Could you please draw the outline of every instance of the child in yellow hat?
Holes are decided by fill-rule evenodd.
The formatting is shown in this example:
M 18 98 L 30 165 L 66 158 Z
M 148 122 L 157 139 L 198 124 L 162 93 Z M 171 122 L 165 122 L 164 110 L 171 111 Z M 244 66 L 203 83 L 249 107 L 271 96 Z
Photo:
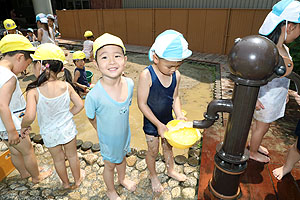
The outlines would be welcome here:
M 77 154 L 76 139 L 77 132 L 73 117 L 83 109 L 83 103 L 78 94 L 75 92 L 74 87 L 71 81 L 71 73 L 66 69 L 63 70 L 63 62 L 65 61 L 65 54 L 61 48 L 51 43 L 47 43 L 39 46 L 32 57 L 35 61 L 33 69 L 36 76 L 37 76 L 37 80 L 31 83 L 27 87 L 27 105 L 26 112 L 21 125 L 23 127 L 27 127 L 31 125 L 35 119 L 36 111 L 40 129 L 40 133 L 43 139 L 44 144 L 49 150 L 54 162 L 55 168 L 62 182 L 65 189 L 71 188 L 65 164 L 65 157 L 68 159 L 76 187 L 80 185 L 84 176 L 84 170 L 80 171 L 79 159 Z M 58 80 L 58 74 L 62 71 L 64 71 L 65 81 Z M 72 101 L 73 105 L 70 110 L 70 103 Z
M 28 39 L 23 36 L 15 34 L 10 34 L 3 37 L 0 42 L 0 50 L 3 55 L 3 57 L 0 62 L 0 138 L 8 147 L 11 153 L 12 162 L 20 174 L 22 178 L 32 177 L 32 182 L 37 183 L 50 175 L 51 170 L 40 173 L 38 167 L 37 160 L 35 156 L 32 144 L 28 135 L 30 128 L 29 126 L 21 128 L 21 121 L 25 111 L 26 104 L 20 88 L 18 79 L 16 75 L 25 70 L 32 61 L 30 54 L 34 52 L 35 48 L 31 44 Z
M 134 191 L 136 188 L 136 183 L 126 178 L 125 179 L 126 163 L 125 155 L 130 151 L 130 143 L 131 135 L 129 123 L 129 107 L 131 104 L 134 84 L 132 79 L 122 76 L 122 73 L 125 69 L 127 58 L 125 55 L 125 48 L 121 39 L 111 34 L 106 33 L 96 39 L 93 47 L 96 65 L 102 74 L 102 78 L 96 83 L 94 87 L 87 95 L 85 102 L 86 115 L 98 134 L 101 154 L 105 163 L 103 176 L 107 189 L 107 196 L 111 199 L 120 199 L 114 187 L 114 170 L 116 167 L 119 181 L 127 190 Z
M 87 61 L 93 61 L 94 57 L 93 56 L 93 43 L 94 37 L 92 31 L 88 31 L 90 30 L 86 31 L 85 30 L 84 36 L 86 39 L 83 44 L 83 50 L 81 50 L 85 53 Z
M 3 21 L 4 28 L 7 30 L 3 33 L 4 36 L 8 34 L 18 34 L 23 35 L 21 31 L 17 30 L 17 27 L 15 22 L 11 19 L 7 19 Z

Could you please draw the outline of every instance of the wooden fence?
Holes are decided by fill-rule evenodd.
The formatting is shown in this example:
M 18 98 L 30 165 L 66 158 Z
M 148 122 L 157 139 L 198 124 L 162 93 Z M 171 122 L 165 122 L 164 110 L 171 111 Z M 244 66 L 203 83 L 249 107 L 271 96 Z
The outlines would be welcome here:
M 170 29 L 174 29 L 182 33 L 189 43 L 189 46 L 192 50 L 207 53 L 228 54 L 234 42 L 235 38 L 249 35 L 258 34 L 258 30 L 267 14 L 271 10 L 265 9 L 92 9 L 90 10 L 61 10 L 57 12 L 59 27 L 63 38 L 70 39 L 84 39 L 83 35 L 86 30 L 91 30 L 94 34 L 97 37 L 106 32 L 119 36 L 126 44 L 147 46 L 151 46 L 156 36 L 165 30 Z

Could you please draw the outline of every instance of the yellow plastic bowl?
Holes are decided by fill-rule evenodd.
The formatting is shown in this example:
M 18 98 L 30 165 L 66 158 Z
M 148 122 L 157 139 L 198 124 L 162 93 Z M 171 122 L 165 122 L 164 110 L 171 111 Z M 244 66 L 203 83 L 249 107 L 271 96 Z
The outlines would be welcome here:
M 201 137 L 201 134 L 199 129 L 184 127 L 182 128 L 178 129 L 180 130 L 169 131 L 164 134 L 165 139 L 166 138 L 170 145 L 174 146 L 173 147 L 181 149 L 185 149 L 190 147 L 196 143 Z M 173 126 L 174 128 L 177 124 L 183 120 L 172 120 L 167 124 L 167 128 L 171 130 Z
M 187 115 L 187 111 L 186 111 L 182 109 L 181 111 L 184 117 L 185 116 Z M 173 118 L 177 118 L 176 117 L 174 110 L 172 110 L 172 114 Z

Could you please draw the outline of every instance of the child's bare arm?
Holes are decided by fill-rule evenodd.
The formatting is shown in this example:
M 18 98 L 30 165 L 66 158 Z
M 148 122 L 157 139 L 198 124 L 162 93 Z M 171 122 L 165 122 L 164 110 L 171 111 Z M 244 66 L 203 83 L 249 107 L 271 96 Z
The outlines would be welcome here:
M 37 92 L 36 89 L 32 89 L 27 92 L 26 101 L 26 109 L 25 114 L 22 120 L 21 127 L 24 128 L 28 128 L 33 122 L 35 120 L 36 114 L 37 96 Z
M 80 76 L 80 72 L 78 71 L 76 71 L 74 75 L 74 78 L 73 83 L 77 86 L 84 90 L 88 89 L 87 88 L 87 86 L 81 84 L 76 81 L 78 80 Z
M 174 101 L 172 107 L 175 113 L 176 117 L 176 119 L 183 120 L 187 120 L 187 118 L 183 116 L 181 109 L 181 104 L 179 96 L 179 86 L 181 78 L 180 72 L 178 71 L 176 71 L 176 74 L 177 84 L 175 88 L 173 97 Z
M 169 130 L 167 128 L 167 127 L 157 119 L 153 113 L 150 108 L 147 104 L 147 101 L 149 94 L 151 83 L 151 79 L 150 74 L 148 70 L 144 70 L 140 75 L 138 84 L 137 95 L 138 106 L 141 111 L 147 119 L 148 119 L 156 126 L 158 130 L 158 134 L 163 138 L 164 138 L 164 133 Z
M 38 34 L 37 40 L 41 42 L 43 34 L 43 32 L 41 28 L 40 29 L 39 28 L 37 32 Z
M 73 106 L 70 110 L 70 112 L 74 115 L 75 115 L 80 112 L 83 108 L 83 103 L 81 99 L 77 93 L 75 91 L 73 87 L 69 84 L 68 85 L 70 93 L 70 98 L 74 105 Z
M 9 106 L 11 99 L 13 93 L 16 87 L 16 79 L 13 77 L 5 83 L 0 89 L 0 94 L 1 98 L 0 103 L 0 116 L 3 123 L 8 134 L 8 143 L 12 145 L 17 144 L 20 142 L 19 135 L 16 129 L 14 124 Z
M 94 119 L 92 119 L 88 118 L 90 122 L 97 132 L 97 124 L 96 117 L 95 115 Z

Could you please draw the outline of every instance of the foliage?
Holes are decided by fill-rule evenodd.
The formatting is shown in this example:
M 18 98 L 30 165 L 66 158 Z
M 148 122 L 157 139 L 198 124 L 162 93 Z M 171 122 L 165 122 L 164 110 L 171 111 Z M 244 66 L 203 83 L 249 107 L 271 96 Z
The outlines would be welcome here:
M 300 74 L 300 37 L 298 37 L 294 42 L 289 45 L 290 51 L 290 53 L 293 59 L 294 65 L 294 69 L 292 70 L 298 74 Z

